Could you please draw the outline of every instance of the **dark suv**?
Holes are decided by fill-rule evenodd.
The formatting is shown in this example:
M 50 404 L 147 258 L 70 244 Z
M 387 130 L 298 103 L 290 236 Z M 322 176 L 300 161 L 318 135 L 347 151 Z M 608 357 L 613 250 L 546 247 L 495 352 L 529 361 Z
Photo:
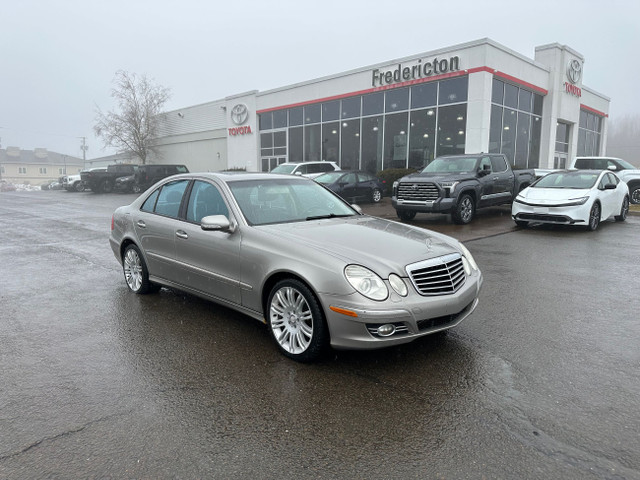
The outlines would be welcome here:
M 135 193 L 138 193 L 145 190 L 158 181 L 166 177 L 176 174 L 189 173 L 189 171 L 185 165 L 171 164 L 156 164 L 152 165 L 139 165 L 134 176 L 134 180 L 132 188 Z

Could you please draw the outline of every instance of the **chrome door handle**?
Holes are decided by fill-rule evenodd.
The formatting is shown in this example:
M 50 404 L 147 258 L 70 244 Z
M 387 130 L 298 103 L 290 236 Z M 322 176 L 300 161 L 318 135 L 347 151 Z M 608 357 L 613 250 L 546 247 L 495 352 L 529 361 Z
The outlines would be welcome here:
M 141 228 L 146 228 L 146 225 L 144 221 L 140 220 L 137 223 L 137 225 Z
M 188 234 L 185 232 L 181 230 L 177 230 L 175 233 L 177 237 L 181 238 L 186 239 L 188 238 Z

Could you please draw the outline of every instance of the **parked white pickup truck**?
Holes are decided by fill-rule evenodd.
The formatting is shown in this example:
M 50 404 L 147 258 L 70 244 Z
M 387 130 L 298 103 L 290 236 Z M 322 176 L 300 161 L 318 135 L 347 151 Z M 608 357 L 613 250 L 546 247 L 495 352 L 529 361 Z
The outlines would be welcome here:
M 628 162 L 622 159 L 614 157 L 588 157 L 576 157 L 568 168 L 569 169 L 612 170 L 623 181 L 628 184 L 629 190 L 630 203 L 635 204 L 640 204 L 640 170 Z M 535 169 L 535 173 L 536 177 L 541 177 L 558 169 Z

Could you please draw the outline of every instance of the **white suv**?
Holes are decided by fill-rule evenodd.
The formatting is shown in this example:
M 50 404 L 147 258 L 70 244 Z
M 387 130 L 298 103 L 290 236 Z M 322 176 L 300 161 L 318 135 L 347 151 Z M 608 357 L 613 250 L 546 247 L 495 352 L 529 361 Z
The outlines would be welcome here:
M 326 161 L 318 161 L 314 162 L 307 162 L 295 163 L 291 162 L 281 164 L 271 170 L 271 173 L 302 175 L 310 178 L 314 178 L 320 175 L 328 172 L 341 170 L 339 166 L 334 162 Z
M 65 190 L 70 191 L 74 191 L 81 192 L 85 189 L 81 179 L 80 173 L 75 175 L 68 175 L 63 177 L 62 185 Z

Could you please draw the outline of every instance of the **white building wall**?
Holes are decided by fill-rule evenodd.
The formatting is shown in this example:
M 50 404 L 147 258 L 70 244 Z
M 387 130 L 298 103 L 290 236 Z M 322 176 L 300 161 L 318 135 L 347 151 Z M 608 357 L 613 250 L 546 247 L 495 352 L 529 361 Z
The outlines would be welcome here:
M 493 75 L 485 71 L 469 75 L 468 92 L 467 119 L 465 153 L 477 153 L 489 151 L 489 134 L 491 114 L 491 106 L 492 84 Z

